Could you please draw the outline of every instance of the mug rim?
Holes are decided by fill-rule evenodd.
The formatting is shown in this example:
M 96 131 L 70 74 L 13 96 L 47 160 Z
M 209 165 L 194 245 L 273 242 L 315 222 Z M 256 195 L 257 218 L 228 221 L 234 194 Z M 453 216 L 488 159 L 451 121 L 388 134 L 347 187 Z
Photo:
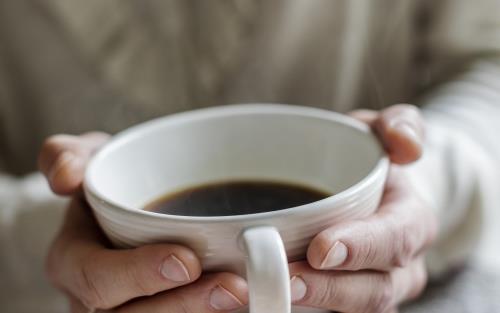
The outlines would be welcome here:
M 84 192 L 87 198 L 93 198 L 115 211 L 125 212 L 142 217 L 151 217 L 182 222 L 201 222 L 205 223 L 218 222 L 228 222 L 274 218 L 291 214 L 301 211 L 307 206 L 309 210 L 320 209 L 325 202 L 336 202 L 350 197 L 355 193 L 371 185 L 380 175 L 384 175 L 388 172 L 389 160 L 382 147 L 367 125 L 355 119 L 342 114 L 312 107 L 272 103 L 249 103 L 247 104 L 233 104 L 187 111 L 159 117 L 138 124 L 124 130 L 113 136 L 111 140 L 102 147 L 91 159 L 86 169 L 83 184 Z M 195 216 L 166 214 L 143 210 L 117 203 L 101 192 L 96 188 L 90 174 L 94 166 L 110 152 L 136 138 L 143 132 L 152 131 L 156 128 L 161 127 L 166 123 L 173 124 L 214 117 L 237 115 L 251 112 L 255 113 L 278 114 L 283 113 L 301 116 L 305 116 L 329 120 L 348 126 L 368 135 L 372 140 L 376 141 L 376 146 L 379 147 L 380 156 L 374 167 L 362 179 L 343 190 L 324 199 L 302 205 L 280 210 L 238 215 L 208 216 Z M 90 205 L 95 212 L 101 210 L 100 206 Z

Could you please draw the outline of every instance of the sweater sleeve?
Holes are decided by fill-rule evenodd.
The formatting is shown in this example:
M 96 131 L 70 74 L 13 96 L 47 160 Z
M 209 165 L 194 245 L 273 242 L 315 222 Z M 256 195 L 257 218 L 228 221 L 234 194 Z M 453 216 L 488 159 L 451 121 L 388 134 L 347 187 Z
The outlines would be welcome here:
M 462 75 L 438 88 L 423 100 L 424 112 L 428 129 L 427 133 L 426 151 L 423 158 L 416 164 L 408 168 L 411 177 L 417 190 L 435 209 L 441 223 L 441 232 L 437 243 L 428 255 L 428 263 L 431 274 L 437 276 L 450 268 L 463 262 L 470 257 L 483 266 L 498 269 L 500 262 L 500 250 L 495 238 L 500 238 L 500 194 L 498 190 L 500 181 L 500 57 L 477 61 Z
M 425 154 L 422 159 L 408 169 L 416 188 L 435 210 L 440 220 L 441 228 L 437 243 L 427 256 L 430 273 L 436 277 L 453 267 L 466 261 L 479 262 L 481 266 L 500 271 L 500 246 L 495 242 L 500 235 L 500 163 L 500 2 L 485 0 L 469 1 L 455 0 L 431 1 L 419 2 L 427 14 L 421 35 L 421 52 L 426 56 L 427 66 L 423 70 L 424 76 L 421 83 L 428 85 L 429 92 L 425 92 L 418 104 L 422 105 L 427 127 Z
M 37 173 L 20 178 L 14 177 L 0 172 L 0 274 L 2 278 L 0 282 L 0 300 L 2 312 L 54 312 L 54 308 L 59 308 L 58 312 L 63 312 L 65 307 L 64 299 L 49 284 L 44 275 L 44 263 L 45 255 L 49 245 L 57 230 L 62 218 L 66 201 L 53 195 L 41 174 Z

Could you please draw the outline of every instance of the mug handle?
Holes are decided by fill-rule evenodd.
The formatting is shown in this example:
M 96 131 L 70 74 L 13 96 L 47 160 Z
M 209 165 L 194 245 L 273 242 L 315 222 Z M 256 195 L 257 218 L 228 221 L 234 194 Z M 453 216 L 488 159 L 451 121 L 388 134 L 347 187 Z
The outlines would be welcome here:
M 247 257 L 246 264 L 247 277 L 249 288 L 249 313 L 291 313 L 291 306 L 290 283 L 288 264 L 285 250 L 283 242 L 276 228 L 269 226 L 260 226 L 244 229 L 240 237 L 243 247 Z

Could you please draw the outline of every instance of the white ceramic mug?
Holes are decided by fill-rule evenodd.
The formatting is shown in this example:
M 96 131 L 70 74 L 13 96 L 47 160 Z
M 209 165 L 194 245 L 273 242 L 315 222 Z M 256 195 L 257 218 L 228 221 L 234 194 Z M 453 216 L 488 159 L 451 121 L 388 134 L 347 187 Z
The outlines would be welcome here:
M 314 235 L 338 221 L 366 217 L 375 211 L 381 198 L 389 164 L 383 150 L 367 126 L 346 116 L 318 109 L 285 105 L 265 104 L 249 104 L 217 107 L 162 117 L 131 128 L 117 135 L 93 157 L 87 169 L 84 182 L 85 194 L 102 229 L 116 247 L 134 247 L 157 242 L 180 243 L 193 249 L 200 258 L 205 270 L 227 270 L 246 275 L 249 285 L 249 307 L 251 313 L 289 313 L 291 309 L 290 300 L 290 283 L 287 262 L 304 259 L 307 246 Z M 142 210 L 145 204 L 168 192 L 210 182 L 242 179 L 274 180 L 299 183 L 329 192 L 332 196 L 316 202 L 283 210 L 243 215 L 198 217 L 161 214 Z M 294 307 L 293 312 L 318 312 Z

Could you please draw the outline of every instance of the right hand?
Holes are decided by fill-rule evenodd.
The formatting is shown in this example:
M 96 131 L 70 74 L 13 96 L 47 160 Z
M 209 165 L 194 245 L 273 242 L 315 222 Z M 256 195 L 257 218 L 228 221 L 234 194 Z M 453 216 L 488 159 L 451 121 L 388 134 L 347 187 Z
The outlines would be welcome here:
M 136 312 L 167 312 L 171 313 L 192 312 L 229 312 L 240 308 L 248 302 L 247 285 L 244 279 L 231 273 L 215 273 L 203 275 L 200 263 L 193 251 L 183 246 L 172 244 L 152 244 L 133 249 L 112 250 L 109 243 L 99 228 L 90 209 L 81 194 L 81 185 L 87 163 L 94 152 L 108 140 L 109 136 L 102 133 L 88 133 L 80 136 L 60 135 L 52 136 L 46 140 L 41 150 L 38 161 L 40 169 L 46 177 L 51 188 L 56 194 L 73 196 L 65 220 L 59 233 L 52 244 L 47 259 L 47 274 L 52 283 L 68 296 L 72 313 L 100 311 L 131 313 Z

